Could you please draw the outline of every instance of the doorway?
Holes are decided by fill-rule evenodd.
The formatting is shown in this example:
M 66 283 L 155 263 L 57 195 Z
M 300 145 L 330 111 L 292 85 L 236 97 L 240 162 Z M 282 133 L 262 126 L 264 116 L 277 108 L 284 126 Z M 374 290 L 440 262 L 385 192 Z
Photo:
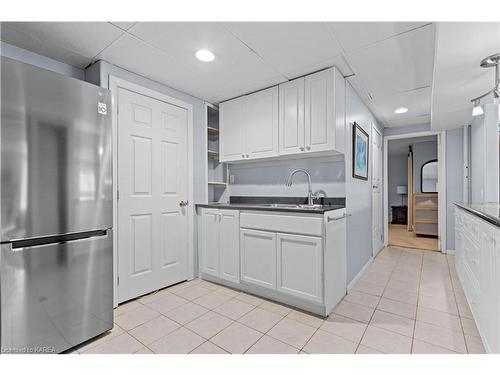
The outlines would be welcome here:
M 384 160 L 386 168 L 384 172 L 386 184 L 384 185 L 385 195 L 384 205 L 385 229 L 387 235 L 386 245 L 432 251 L 442 251 L 445 238 L 445 227 L 443 211 L 445 204 L 440 208 L 440 202 L 445 202 L 445 190 L 444 171 L 441 166 L 444 165 L 444 153 L 441 141 L 441 133 L 423 132 L 412 134 L 393 136 L 386 136 L 385 141 Z
M 114 223 L 116 236 L 115 243 L 115 271 L 116 281 L 115 304 L 119 303 L 191 278 L 193 251 L 192 237 L 193 211 L 189 203 L 192 199 L 192 147 L 191 143 L 192 109 L 190 105 L 164 95 L 118 79 L 113 78 L 110 82 L 116 109 L 114 120 L 114 163 L 115 167 L 114 184 L 116 191 Z

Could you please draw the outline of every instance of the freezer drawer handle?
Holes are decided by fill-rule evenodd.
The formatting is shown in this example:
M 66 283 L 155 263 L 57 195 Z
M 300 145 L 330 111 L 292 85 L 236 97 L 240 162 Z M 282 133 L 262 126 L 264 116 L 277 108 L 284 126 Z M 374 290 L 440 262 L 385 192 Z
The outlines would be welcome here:
M 65 234 L 61 235 L 57 235 L 34 238 L 15 240 L 10 241 L 12 251 L 21 251 L 25 248 L 64 243 L 77 240 L 81 240 L 90 238 L 94 237 L 105 236 L 107 235 L 107 229 L 102 230 L 94 230 L 83 232 Z

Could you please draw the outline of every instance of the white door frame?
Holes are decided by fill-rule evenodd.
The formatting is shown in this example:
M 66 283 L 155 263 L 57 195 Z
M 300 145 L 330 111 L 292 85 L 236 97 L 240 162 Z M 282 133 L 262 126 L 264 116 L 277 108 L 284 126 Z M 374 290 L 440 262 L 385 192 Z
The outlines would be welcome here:
M 388 209 L 389 205 L 388 200 L 388 141 L 390 140 L 429 136 L 436 135 L 438 139 L 438 153 L 438 226 L 439 239 L 438 243 L 440 252 L 446 253 L 446 212 L 447 212 L 446 197 L 446 135 L 445 131 L 423 131 L 421 132 L 409 133 L 396 135 L 384 136 L 384 147 L 383 151 L 384 155 L 384 195 L 383 206 L 384 211 L 383 215 L 384 219 L 384 245 L 388 246 Z
M 381 243 L 382 247 L 378 249 L 375 248 L 375 242 L 373 236 L 373 222 L 372 225 L 372 256 L 375 257 L 378 253 L 385 245 L 385 236 L 384 228 L 382 228 L 382 232 L 384 239 Z M 375 159 L 373 155 L 375 151 L 373 147 L 369 147 L 371 148 L 372 174 L 371 182 L 372 186 L 371 188 L 372 196 L 372 213 L 373 211 L 373 204 L 374 206 L 373 197 L 373 192 L 374 188 L 373 181 L 373 163 Z M 383 142 L 384 138 L 382 132 L 378 130 L 378 128 L 372 124 L 372 144 L 373 146 L 374 132 L 378 133 Z M 380 174 L 381 183 L 385 186 L 384 181 L 384 175 L 382 170 Z M 384 221 L 384 215 L 383 212 L 379 220 Z M 384 150 L 383 148 L 381 157 L 384 158 Z M 382 169 L 385 170 L 383 160 L 382 161 Z M 381 210 L 385 209 L 382 201 Z M 383 191 L 381 195 L 382 200 L 384 200 L 383 195 Z M 383 143 L 383 147 L 385 147 L 385 143 Z
M 121 88 L 161 101 L 183 108 L 187 110 L 187 127 L 188 175 L 188 197 L 190 205 L 187 211 L 188 219 L 188 281 L 194 277 L 194 247 L 193 243 L 194 227 L 193 163 L 193 108 L 191 104 L 185 102 L 175 98 L 130 82 L 111 75 L 109 77 L 109 86 L 112 96 L 112 135 L 113 145 L 112 149 L 113 171 L 113 230 L 114 234 L 113 249 L 113 280 L 114 284 L 113 303 L 115 308 L 117 305 L 118 275 L 118 260 L 119 256 L 118 251 L 118 202 L 117 198 L 118 190 L 118 97 L 118 90 Z

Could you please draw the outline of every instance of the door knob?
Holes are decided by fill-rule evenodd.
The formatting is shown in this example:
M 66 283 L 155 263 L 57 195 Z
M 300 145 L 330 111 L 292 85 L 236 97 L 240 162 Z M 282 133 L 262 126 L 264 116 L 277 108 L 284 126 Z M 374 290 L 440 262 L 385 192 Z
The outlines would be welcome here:
M 180 201 L 179 204 L 180 207 L 184 207 L 188 206 L 189 202 L 187 201 Z

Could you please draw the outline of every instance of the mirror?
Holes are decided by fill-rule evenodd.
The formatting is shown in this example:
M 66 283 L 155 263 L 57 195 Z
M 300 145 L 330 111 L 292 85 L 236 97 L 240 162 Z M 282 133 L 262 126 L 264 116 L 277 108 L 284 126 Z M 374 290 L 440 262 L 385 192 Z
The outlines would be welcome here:
M 421 172 L 421 193 L 437 193 L 438 171 L 438 165 L 437 160 L 431 160 L 422 165 Z

